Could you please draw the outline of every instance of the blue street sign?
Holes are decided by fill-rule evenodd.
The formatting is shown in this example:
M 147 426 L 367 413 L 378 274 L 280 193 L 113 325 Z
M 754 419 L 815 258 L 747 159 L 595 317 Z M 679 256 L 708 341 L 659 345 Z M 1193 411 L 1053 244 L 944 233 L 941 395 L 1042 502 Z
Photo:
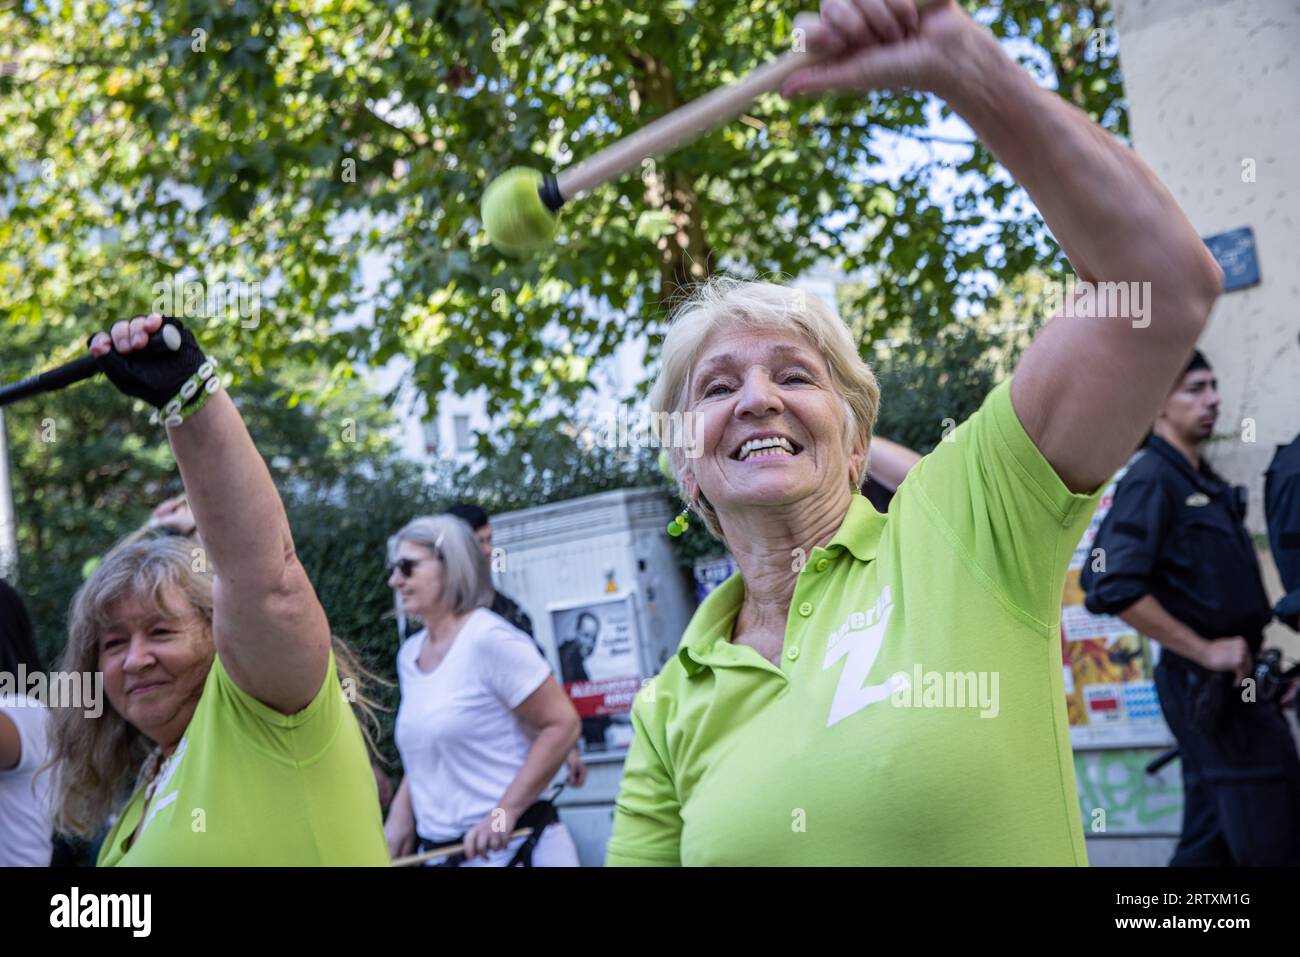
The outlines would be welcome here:
M 1260 284 L 1260 275 L 1253 233 L 1251 227 L 1244 227 L 1203 239 L 1224 272 L 1224 290 L 1230 291 Z

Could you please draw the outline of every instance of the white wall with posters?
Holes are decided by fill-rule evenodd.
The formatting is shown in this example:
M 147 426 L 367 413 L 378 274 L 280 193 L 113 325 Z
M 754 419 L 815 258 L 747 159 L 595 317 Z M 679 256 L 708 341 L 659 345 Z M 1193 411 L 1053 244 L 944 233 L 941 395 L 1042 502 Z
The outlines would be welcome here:
M 684 575 L 678 569 L 665 527 L 676 512 L 668 496 L 656 489 L 630 489 L 599 494 L 493 516 L 494 546 L 501 550 L 495 573 L 498 588 L 516 600 L 533 619 L 536 638 L 584 718 L 582 749 L 590 773 L 583 789 L 567 788 L 557 803 L 585 866 L 602 864 L 627 748 L 632 736 L 630 717 L 631 696 L 674 654 L 694 608 Z

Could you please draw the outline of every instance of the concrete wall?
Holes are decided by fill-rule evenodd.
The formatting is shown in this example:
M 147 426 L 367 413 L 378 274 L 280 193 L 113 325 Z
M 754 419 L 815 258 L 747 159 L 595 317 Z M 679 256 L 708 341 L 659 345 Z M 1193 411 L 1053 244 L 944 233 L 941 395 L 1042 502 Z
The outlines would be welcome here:
M 1253 531 L 1263 531 L 1263 475 L 1277 444 L 1287 444 L 1300 430 L 1300 176 L 1300 0 L 1114 0 L 1121 60 L 1135 148 L 1171 190 L 1203 237 L 1247 225 L 1254 229 L 1262 282 L 1257 286 L 1223 295 L 1202 344 L 1218 375 L 1223 399 L 1218 438 L 1208 453 L 1215 466 L 1233 482 L 1249 484 L 1251 495 L 1249 523 Z M 1242 440 L 1242 420 L 1255 419 L 1255 442 Z

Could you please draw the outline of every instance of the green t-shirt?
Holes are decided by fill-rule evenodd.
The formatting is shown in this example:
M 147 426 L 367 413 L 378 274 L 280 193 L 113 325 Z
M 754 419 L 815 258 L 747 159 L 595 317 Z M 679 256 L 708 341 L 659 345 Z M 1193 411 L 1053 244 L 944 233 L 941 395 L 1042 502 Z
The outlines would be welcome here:
M 163 767 L 146 823 L 128 852 L 122 847 L 139 823 L 144 799 L 143 786 L 131 797 L 101 849 L 99 866 L 252 866 L 389 865 L 390 859 L 383 832 L 376 786 L 361 730 L 340 685 L 332 652 L 327 675 L 313 702 L 296 714 L 284 715 L 240 689 L 215 657 L 194 715 L 171 759 Z
M 1009 380 L 992 391 L 982 408 L 913 468 L 885 516 L 857 495 L 833 540 L 807 555 L 793 595 L 779 667 L 729 639 L 745 588 L 738 574 L 719 586 L 696 612 L 677 653 L 638 695 L 632 713 L 635 735 L 626 763 L 606 864 L 624 865 L 1085 865 L 1086 857 L 1068 733 L 1059 629 L 1062 586 L 1069 558 L 1093 511 L 1097 496 L 1071 494 L 1026 433 L 1012 408 Z

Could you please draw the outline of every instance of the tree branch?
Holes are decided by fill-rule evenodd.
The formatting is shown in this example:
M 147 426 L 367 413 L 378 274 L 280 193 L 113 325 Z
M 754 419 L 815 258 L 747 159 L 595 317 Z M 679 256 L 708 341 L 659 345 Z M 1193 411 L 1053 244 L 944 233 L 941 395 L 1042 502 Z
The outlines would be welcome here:
M 365 113 L 376 122 L 400 135 L 410 143 L 417 151 L 428 147 L 428 143 L 422 141 L 409 131 L 394 124 L 378 114 L 368 106 L 364 106 Z

